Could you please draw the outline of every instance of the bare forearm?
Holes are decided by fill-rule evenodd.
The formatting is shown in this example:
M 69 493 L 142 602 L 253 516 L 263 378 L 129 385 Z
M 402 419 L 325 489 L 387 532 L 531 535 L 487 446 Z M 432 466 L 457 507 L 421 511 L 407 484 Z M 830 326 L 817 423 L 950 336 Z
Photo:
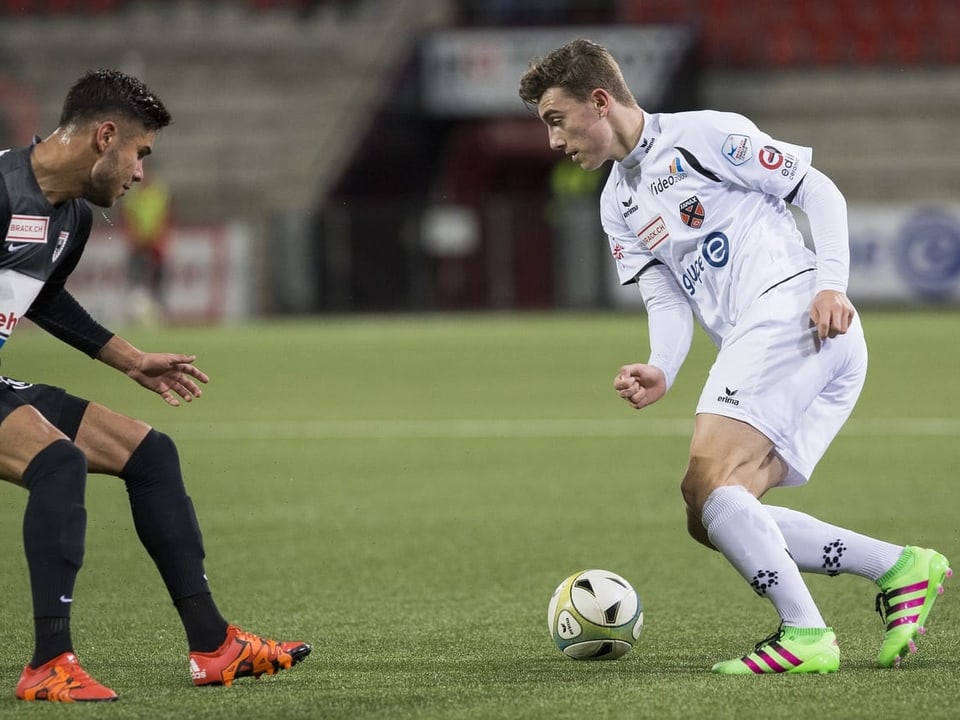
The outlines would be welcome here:
M 143 353 L 119 335 L 113 335 L 109 341 L 103 346 L 98 354 L 97 359 L 109 366 L 127 374 L 131 370 L 139 366 Z

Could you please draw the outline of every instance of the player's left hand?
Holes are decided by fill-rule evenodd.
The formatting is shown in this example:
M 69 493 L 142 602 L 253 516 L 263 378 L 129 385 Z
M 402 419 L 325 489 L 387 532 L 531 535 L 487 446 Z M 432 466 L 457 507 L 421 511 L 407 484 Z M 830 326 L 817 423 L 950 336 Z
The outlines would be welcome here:
M 128 371 L 127 375 L 144 387 L 158 393 L 170 406 L 179 407 L 181 398 L 188 403 L 201 396 L 202 392 L 196 381 L 206 384 L 210 378 L 193 365 L 197 356 L 168 353 L 142 353 L 139 358 L 137 365 Z
M 856 311 L 846 294 L 835 290 L 822 290 L 816 294 L 810 309 L 811 328 L 816 328 L 819 339 L 834 338 L 838 335 L 847 333 Z

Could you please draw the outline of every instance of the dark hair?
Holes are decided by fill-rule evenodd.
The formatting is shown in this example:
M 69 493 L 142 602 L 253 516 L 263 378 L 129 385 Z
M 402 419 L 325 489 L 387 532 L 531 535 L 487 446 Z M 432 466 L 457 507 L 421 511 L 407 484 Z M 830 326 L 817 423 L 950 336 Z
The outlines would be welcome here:
M 64 102 L 60 120 L 61 127 L 77 121 L 96 119 L 109 114 L 120 114 L 139 121 L 147 131 L 156 131 L 169 125 L 172 118 L 159 98 L 138 79 L 116 70 L 96 69 L 87 72 L 70 88 Z
M 633 105 L 636 101 L 626 84 L 618 64 L 606 48 L 586 39 L 576 39 L 552 51 L 545 56 L 532 59 L 527 70 L 521 79 L 519 89 L 520 98 L 529 106 L 536 106 L 543 94 L 550 88 L 559 87 L 578 100 L 585 100 L 594 89 L 602 88 L 608 91 L 617 101 L 626 105 Z

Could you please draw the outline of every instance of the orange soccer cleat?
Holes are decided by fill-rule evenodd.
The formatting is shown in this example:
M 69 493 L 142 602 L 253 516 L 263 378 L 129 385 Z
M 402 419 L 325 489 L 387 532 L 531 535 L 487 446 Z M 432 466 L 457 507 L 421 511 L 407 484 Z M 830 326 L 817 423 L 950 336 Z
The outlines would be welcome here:
M 236 678 L 252 676 L 257 678 L 264 674 L 272 675 L 281 669 L 288 669 L 306 657 L 311 651 L 311 645 L 301 642 L 279 642 L 248 633 L 233 625 L 229 625 L 226 639 L 218 649 L 209 653 L 191 652 L 189 658 L 191 675 L 195 686 L 218 685 L 230 686 Z
M 16 688 L 16 698 L 27 701 L 73 702 L 88 701 L 116 701 L 118 697 L 115 692 L 99 683 L 85 672 L 73 653 L 65 652 L 35 669 L 27 665 L 24 669 Z

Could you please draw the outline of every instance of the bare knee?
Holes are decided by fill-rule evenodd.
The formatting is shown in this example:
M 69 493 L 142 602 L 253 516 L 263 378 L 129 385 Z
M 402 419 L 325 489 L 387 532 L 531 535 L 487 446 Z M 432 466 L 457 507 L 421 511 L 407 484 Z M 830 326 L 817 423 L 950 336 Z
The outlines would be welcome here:
M 705 527 L 702 522 L 700 513 L 695 512 L 688 506 L 686 507 L 687 527 L 688 534 L 697 542 L 712 550 L 717 550 L 709 538 Z
M 740 466 L 729 458 L 714 458 L 692 455 L 681 483 L 681 491 L 686 509 L 688 534 L 697 542 L 711 549 L 716 549 L 709 538 L 707 530 L 702 522 L 703 508 L 711 494 L 718 488 L 729 485 L 747 484 L 740 478 L 743 474 Z
M 23 486 L 23 473 L 37 454 L 58 440 L 67 438 L 32 406 L 25 405 L 12 410 L 0 426 L 0 478 Z
M 681 483 L 681 493 L 689 514 L 699 518 L 702 513 L 703 506 L 710 495 L 716 488 L 731 483 L 733 474 L 732 469 L 725 464 L 722 459 L 712 459 L 700 456 L 691 455 L 689 462 Z

